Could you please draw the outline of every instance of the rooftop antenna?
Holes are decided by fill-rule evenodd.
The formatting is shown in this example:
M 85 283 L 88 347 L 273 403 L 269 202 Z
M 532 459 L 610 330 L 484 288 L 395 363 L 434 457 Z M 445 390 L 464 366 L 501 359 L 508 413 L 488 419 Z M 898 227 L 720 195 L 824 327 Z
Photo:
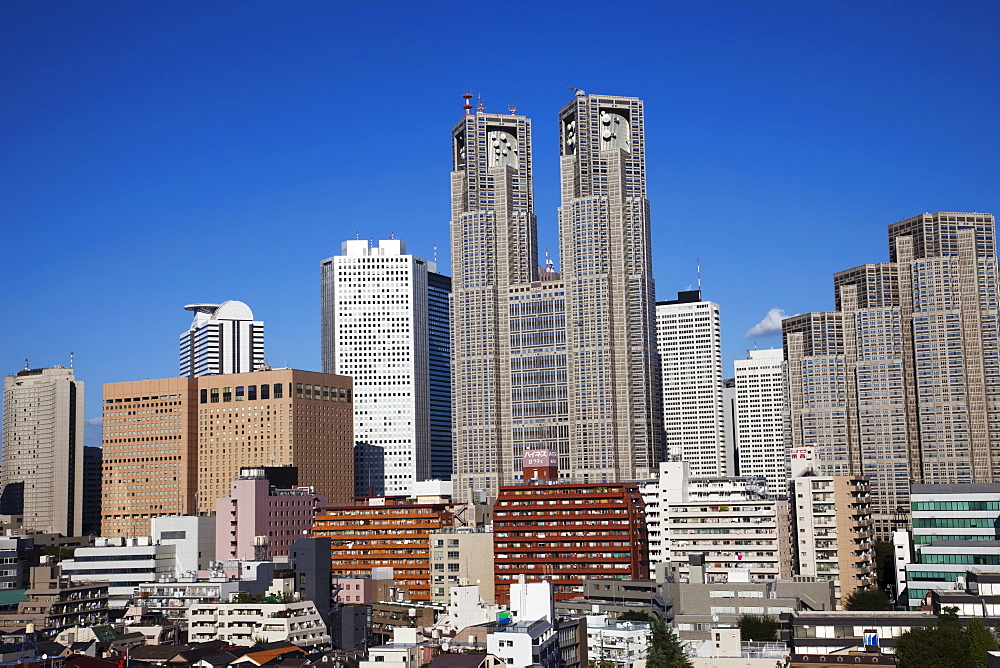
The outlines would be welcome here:
M 25 370 L 29 370 L 29 359 L 27 358 L 25 358 Z
M 470 114 L 473 107 L 471 104 L 471 100 L 473 96 L 472 91 L 466 88 L 462 96 L 464 100 L 463 108 L 465 111 L 466 116 Z
M 696 258 L 696 262 L 697 280 L 698 291 L 700 292 L 702 288 L 701 280 L 700 267 L 700 258 Z
M 395 238 L 394 236 L 394 232 L 390 232 L 390 240 L 394 240 Z
M 512 100 L 508 106 L 508 110 L 510 115 L 516 115 L 518 110 L 518 106 L 516 100 Z
M 433 244 L 433 256 L 435 264 L 436 264 L 438 260 L 437 255 L 437 243 Z
M 359 230 L 356 230 L 356 240 L 360 239 L 359 238 Z
M 480 95 L 478 99 L 477 109 L 477 113 L 486 113 L 486 104 L 481 95 Z
M 546 273 L 550 275 L 554 273 L 554 263 L 551 258 L 549 254 L 548 248 L 546 246 L 545 253 L 545 261 Z
M 71 369 L 73 368 L 74 364 L 74 352 L 70 350 L 70 361 L 69 365 Z

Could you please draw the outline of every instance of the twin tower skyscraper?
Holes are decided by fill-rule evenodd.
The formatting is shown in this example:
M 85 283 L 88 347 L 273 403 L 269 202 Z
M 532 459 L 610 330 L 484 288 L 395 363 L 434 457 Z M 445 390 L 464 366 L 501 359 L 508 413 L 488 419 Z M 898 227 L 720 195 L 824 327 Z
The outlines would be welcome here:
M 451 188 L 453 455 L 455 497 L 470 500 L 478 489 L 493 497 L 498 487 L 521 479 L 521 457 L 526 450 L 543 449 L 558 452 L 560 475 L 585 482 L 607 482 L 652 477 L 662 456 L 662 416 L 659 359 L 656 346 L 655 301 L 646 181 L 643 103 L 635 98 L 578 93 L 559 113 L 561 207 L 558 211 L 561 273 L 539 266 L 536 217 L 533 209 L 531 123 L 525 116 L 479 112 L 467 115 L 453 128 Z

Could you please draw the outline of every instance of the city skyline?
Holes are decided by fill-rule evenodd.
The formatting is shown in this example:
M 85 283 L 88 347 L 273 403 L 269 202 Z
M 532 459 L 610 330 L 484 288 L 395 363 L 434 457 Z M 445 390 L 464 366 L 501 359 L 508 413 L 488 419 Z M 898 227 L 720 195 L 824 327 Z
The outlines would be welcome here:
M 320 370 L 319 302 L 314 267 L 346 238 L 408 238 L 413 254 L 433 259 L 449 274 L 447 151 L 438 149 L 461 112 L 461 91 L 469 86 L 494 111 L 505 111 L 512 97 L 532 119 L 540 257 L 547 248 L 561 270 L 556 231 L 558 130 L 550 111 L 565 103 L 568 85 L 641 97 L 646 103 L 654 275 L 660 300 L 696 284 L 700 258 L 704 298 L 720 304 L 725 378 L 748 348 L 781 345 L 773 326 L 754 339 L 743 336 L 775 309 L 790 314 L 832 309 L 831 273 L 883 257 L 884 225 L 927 211 L 997 211 L 997 166 L 991 157 L 1000 136 L 992 118 L 998 60 L 989 47 L 1000 9 L 984 2 L 946 8 L 923 2 L 900 7 L 721 3 L 688 7 L 626 6 L 635 67 L 621 68 L 608 59 L 567 59 L 571 33 L 589 28 L 592 13 L 554 2 L 517 39 L 532 72 L 505 78 L 510 64 L 454 34 L 459 14 L 448 2 L 424 13 L 406 5 L 390 5 L 401 27 L 388 27 L 370 9 L 305 2 L 290 6 L 206 7 L 124 7 L 102 2 L 84 8 L 45 3 L 7 3 L 0 17 L 11 33 L 0 49 L 14 74 L 3 115 L 6 155 L 0 159 L 0 187 L 13 262 L 2 309 L 12 323 L 0 336 L 8 372 L 67 363 L 74 350 L 76 376 L 91 385 L 176 374 L 176 334 L 188 324 L 177 304 L 243 299 L 268 326 L 269 364 Z M 45 304 L 71 326 L 51 327 L 26 305 Z M 488 9 L 461 6 L 462 24 L 487 24 Z M 100 417 L 98 393 L 90 393 L 85 416 L 90 423 Z M 941 31 L 963 35 L 943 48 L 909 46 L 938 44 Z M 422 150 L 399 150 L 402 135 L 418 140 Z M 117 316 L 121 304 L 142 305 L 138 315 Z M 85 443 L 99 443 L 92 426 Z

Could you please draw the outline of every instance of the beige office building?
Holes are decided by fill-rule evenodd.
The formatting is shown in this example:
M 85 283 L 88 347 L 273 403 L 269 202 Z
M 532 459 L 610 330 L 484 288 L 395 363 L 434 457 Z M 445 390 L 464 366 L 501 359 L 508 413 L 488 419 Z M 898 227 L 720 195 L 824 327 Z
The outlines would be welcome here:
M 105 384 L 104 389 L 104 456 L 102 532 L 106 535 L 149 535 L 151 517 L 175 515 L 214 514 L 216 499 L 227 495 L 242 466 L 297 466 L 300 484 L 311 486 L 334 502 L 346 502 L 353 496 L 353 428 L 351 380 L 347 377 L 289 369 L 277 369 L 246 373 Z
M 452 215 L 452 332 L 455 498 L 469 500 L 481 489 L 485 496 L 495 497 L 499 487 L 522 479 L 522 453 L 531 448 L 557 451 L 561 475 L 584 482 L 612 482 L 652 476 L 661 456 L 662 424 L 659 359 L 657 354 L 648 203 L 646 199 L 643 103 L 635 98 L 578 93 L 559 113 L 561 190 L 560 227 L 561 274 L 539 267 L 532 185 L 530 120 L 522 116 L 481 112 L 467 115 L 453 128 Z
M 196 514 L 195 496 L 197 489 L 197 436 L 196 425 L 197 379 L 185 377 L 105 384 L 103 397 L 102 532 L 103 536 L 149 536 L 151 517 Z
M 73 369 L 55 366 L 51 368 L 26 369 L 4 378 L 2 455 L 0 473 L 5 505 L 8 512 L 20 510 L 25 528 L 77 537 L 82 532 L 84 408 L 84 382 L 75 380 Z

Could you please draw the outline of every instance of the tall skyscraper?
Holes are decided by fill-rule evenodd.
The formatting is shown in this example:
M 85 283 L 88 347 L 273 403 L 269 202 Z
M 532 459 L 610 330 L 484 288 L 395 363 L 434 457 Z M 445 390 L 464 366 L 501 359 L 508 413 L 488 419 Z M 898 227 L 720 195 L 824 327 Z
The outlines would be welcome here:
M 185 306 L 186 310 L 194 312 L 195 316 L 189 329 L 180 335 L 180 376 L 198 376 L 249 372 L 255 370 L 264 363 L 264 331 L 263 322 L 254 320 L 251 309 L 243 302 L 230 300 L 219 304 L 193 304 Z
M 775 497 L 785 497 L 788 493 L 788 482 L 785 441 L 785 417 L 784 357 L 782 349 L 750 350 L 747 359 L 735 361 L 736 419 L 736 442 L 739 476 L 766 477 L 769 494 Z
M 212 514 L 216 499 L 224 497 L 243 466 L 296 466 L 300 483 L 338 503 L 346 503 L 353 495 L 352 391 L 350 378 L 292 369 L 269 369 L 248 373 L 162 379 L 105 384 L 104 389 L 104 457 L 102 533 L 107 536 L 149 535 L 150 519 L 159 516 Z
M 648 204 L 645 195 L 645 164 L 642 102 L 635 98 L 586 95 L 581 91 L 559 114 L 562 205 L 559 211 L 562 275 L 539 270 L 535 218 L 533 213 L 530 121 L 522 116 L 481 112 L 467 115 L 453 128 L 452 215 L 452 328 L 456 497 L 469 499 L 476 489 L 495 497 L 499 486 L 521 478 L 521 456 L 525 449 L 557 450 L 560 472 L 582 481 L 616 481 L 652 475 L 662 454 L 659 360 L 656 350 Z
M 26 369 L 4 378 L 2 457 L 0 464 L 0 481 L 3 485 L 4 512 L 17 512 L 19 505 L 25 528 L 70 536 L 82 535 L 84 444 L 84 383 L 75 379 L 73 369 L 57 365 L 50 368 Z
M 921 215 L 889 225 L 890 262 L 857 267 L 834 275 L 836 311 L 804 314 L 783 321 L 783 330 L 788 369 L 792 458 L 811 456 L 820 475 L 866 475 L 871 479 L 878 538 L 889 540 L 896 510 L 907 511 L 910 481 L 921 483 L 995 482 L 1000 479 L 1000 351 L 998 347 L 997 262 L 992 214 L 943 212 Z
M 679 292 L 676 300 L 663 301 L 656 304 L 657 339 L 662 369 L 663 403 L 663 418 L 666 452 L 688 462 L 693 477 L 734 475 L 734 452 L 727 447 L 723 392 L 721 327 L 719 304 L 702 300 L 700 290 Z
M 323 365 L 326 372 L 352 376 L 354 383 L 355 494 L 359 496 L 408 495 L 413 483 L 430 478 L 434 472 L 450 477 L 451 438 L 449 333 L 447 312 L 448 278 L 436 274 L 436 264 L 407 253 L 402 240 L 380 240 L 378 247 L 370 248 L 367 240 L 353 240 L 342 243 L 342 254 L 321 261 Z

